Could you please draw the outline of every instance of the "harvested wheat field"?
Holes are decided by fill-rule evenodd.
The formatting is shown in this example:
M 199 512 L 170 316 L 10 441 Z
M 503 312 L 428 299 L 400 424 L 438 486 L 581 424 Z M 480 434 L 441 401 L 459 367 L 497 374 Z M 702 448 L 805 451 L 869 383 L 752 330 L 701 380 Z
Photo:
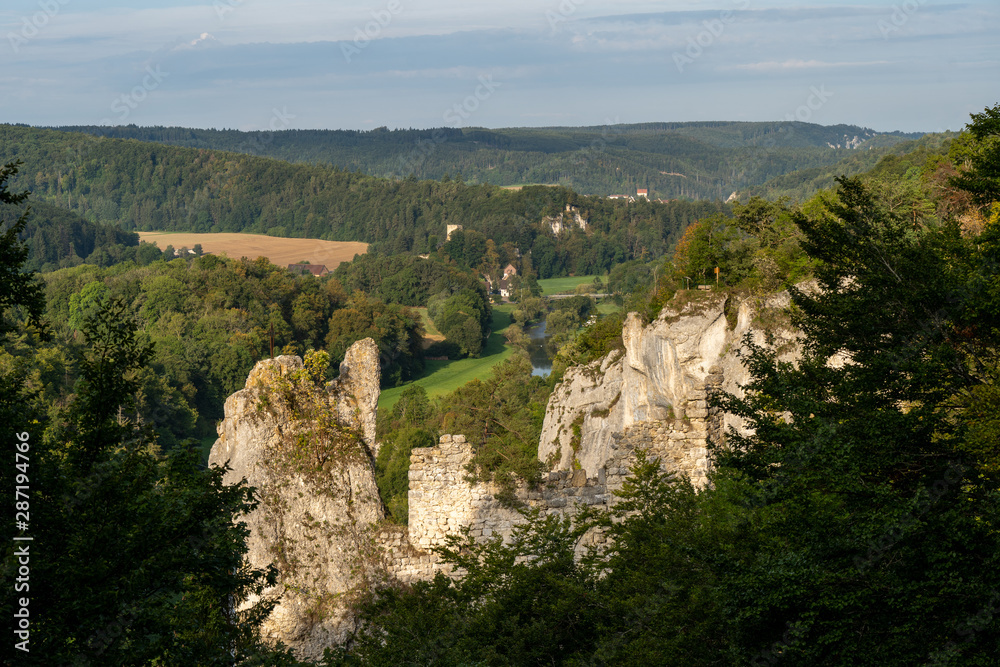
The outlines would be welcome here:
M 201 244 L 203 252 L 220 255 L 224 254 L 232 258 L 250 258 L 265 257 L 275 265 L 282 266 L 304 262 L 326 266 L 331 272 L 342 262 L 352 260 L 356 254 L 366 254 L 368 244 L 357 242 L 339 242 L 311 239 L 273 237 L 264 235 L 235 233 L 195 233 L 139 232 L 140 240 L 155 244 L 162 250 L 171 245 L 176 251 L 185 247 L 191 249 L 197 244 Z

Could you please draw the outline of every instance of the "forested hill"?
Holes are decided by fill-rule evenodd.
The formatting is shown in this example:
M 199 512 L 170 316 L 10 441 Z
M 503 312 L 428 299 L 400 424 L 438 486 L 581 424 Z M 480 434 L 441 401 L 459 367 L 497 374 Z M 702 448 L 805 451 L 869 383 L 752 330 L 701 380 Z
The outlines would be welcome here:
M 0 155 L 4 161 L 20 159 L 24 165 L 13 188 L 32 190 L 35 201 L 44 200 L 75 212 L 93 222 L 113 223 L 123 229 L 207 232 L 254 232 L 281 236 L 369 242 L 373 250 L 389 254 L 432 251 L 444 238 L 446 224 L 459 224 L 501 244 L 510 242 L 523 252 L 532 250 L 540 277 L 575 273 L 602 272 L 625 260 L 664 255 L 690 222 L 727 208 L 719 202 L 634 203 L 583 196 L 563 187 L 532 187 L 514 191 L 490 185 L 467 185 L 454 181 L 387 180 L 324 166 L 296 164 L 231 152 L 187 148 L 8 125 L 0 126 Z M 564 212 L 567 205 L 574 205 L 587 224 L 586 234 L 574 225 L 574 231 L 555 236 L 543 219 Z
M 19 240 L 26 240 L 29 253 L 24 266 L 25 270 L 46 272 L 87 262 L 91 264 L 108 265 L 127 259 L 134 259 L 139 245 L 139 238 L 136 233 L 124 231 L 114 226 L 92 222 L 70 211 L 43 201 L 36 201 L 31 204 L 24 231 L 19 236 Z M 18 219 L 25 207 L 21 205 L 0 204 L 0 220 L 9 221 Z
M 288 161 L 330 165 L 379 177 L 435 179 L 459 175 L 467 182 L 501 185 L 560 184 L 589 195 L 634 194 L 637 188 L 647 188 L 653 198 L 726 199 L 733 191 L 746 189 L 795 170 L 826 167 L 860 151 L 879 156 L 891 146 L 921 134 L 883 133 L 852 125 L 825 126 L 794 122 L 722 122 L 654 123 L 573 128 L 568 127 L 491 129 L 477 128 L 442 128 L 423 130 L 290 130 L 271 132 L 128 126 L 119 127 L 87 126 L 57 128 L 105 137 L 131 139 L 194 148 L 224 150 L 277 158 Z
M 833 189 L 836 185 L 836 178 L 842 176 L 853 176 L 870 172 L 885 158 L 898 159 L 908 155 L 913 157 L 936 154 L 946 154 L 950 141 L 959 135 L 955 131 L 925 135 L 919 139 L 900 143 L 875 151 L 856 151 L 831 165 L 801 169 L 772 179 L 762 184 L 740 192 L 741 197 L 756 195 L 771 200 L 776 200 L 780 197 L 787 196 L 794 201 L 802 202 L 821 190 Z

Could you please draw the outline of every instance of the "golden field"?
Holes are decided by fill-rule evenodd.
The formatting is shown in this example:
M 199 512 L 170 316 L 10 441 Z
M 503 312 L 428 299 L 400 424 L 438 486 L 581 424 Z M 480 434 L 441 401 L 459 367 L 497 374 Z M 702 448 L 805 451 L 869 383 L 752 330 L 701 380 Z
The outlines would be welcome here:
M 201 244 L 203 252 L 219 255 L 225 254 L 232 258 L 250 258 L 265 257 L 275 265 L 282 266 L 303 262 L 325 265 L 331 272 L 342 262 L 352 260 L 355 255 L 367 253 L 368 244 L 357 242 L 339 242 L 311 239 L 273 237 L 264 235 L 235 233 L 195 233 L 139 232 L 140 240 L 155 244 L 162 250 L 171 244 L 176 250 L 184 247 L 193 248 L 195 244 Z

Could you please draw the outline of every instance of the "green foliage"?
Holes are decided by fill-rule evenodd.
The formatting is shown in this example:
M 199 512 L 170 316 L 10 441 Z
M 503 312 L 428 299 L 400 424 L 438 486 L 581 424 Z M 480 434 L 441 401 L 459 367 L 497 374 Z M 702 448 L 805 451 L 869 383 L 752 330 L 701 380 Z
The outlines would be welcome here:
M 758 244 L 731 219 L 723 215 L 716 215 L 700 221 L 688 229 L 678 245 L 674 260 L 674 265 L 678 278 L 684 277 L 691 278 L 692 284 L 714 284 L 716 280 L 714 269 L 719 268 L 720 283 L 726 285 L 737 285 L 749 278 L 753 270 L 753 257 Z
M 335 311 L 330 318 L 326 337 L 327 351 L 338 364 L 343 359 L 347 349 L 356 341 L 369 337 L 373 338 L 379 347 L 382 370 L 382 387 L 390 387 L 414 379 L 423 369 L 422 351 L 420 346 L 423 332 L 421 316 L 415 311 L 397 304 L 386 304 L 357 291 L 344 307 Z
M 474 380 L 442 399 L 440 410 L 441 418 L 439 432 L 464 434 L 476 450 L 469 473 L 476 479 L 497 482 L 505 491 L 503 500 L 510 503 L 515 485 L 522 480 L 534 484 L 539 481 L 540 464 L 537 458 L 537 446 L 549 391 L 544 379 L 531 375 L 531 362 L 522 354 L 516 354 L 495 368 L 493 376 L 485 381 Z
M 533 516 L 508 547 L 494 541 L 456 540 L 442 552 L 447 560 L 468 569 L 468 578 L 379 593 L 370 605 L 353 664 L 406 664 L 407 656 L 450 664 L 557 664 L 836 665 L 993 664 L 1000 647 L 997 612 L 1000 577 L 1000 479 L 996 449 L 998 381 L 1000 377 L 1000 224 L 992 220 L 978 235 L 962 234 L 954 221 L 940 221 L 896 196 L 904 189 L 842 178 L 839 191 L 810 212 L 795 215 L 803 249 L 814 263 L 820 291 L 792 291 L 795 321 L 805 334 L 803 357 L 795 364 L 777 362 L 776 353 L 747 339 L 749 380 L 740 396 L 722 395 L 715 402 L 748 423 L 745 436 L 731 430 L 725 447 L 714 447 L 709 484 L 697 494 L 686 479 L 668 474 L 641 452 L 610 513 L 581 516 L 574 526 Z M 605 549 L 574 560 L 575 538 L 591 527 L 600 527 L 608 539 Z M 551 608 L 550 590 L 558 590 L 567 607 Z M 549 654 L 547 637 L 559 637 L 559 654 Z M 828 363 L 834 353 L 846 356 L 846 364 Z M 522 650 L 528 639 L 539 653 Z M 530 582 L 534 595 L 520 594 Z
M 392 412 L 393 419 L 407 425 L 416 425 L 421 424 L 431 416 L 431 406 L 425 388 L 417 384 L 412 384 L 404 389 L 399 399 L 393 407 Z
M 19 162 L 13 162 L 0 167 L 0 236 L 0 336 L 12 330 L 12 325 L 7 322 L 8 311 L 16 307 L 23 308 L 34 325 L 39 327 L 44 306 L 42 288 L 31 273 L 22 273 L 24 263 L 28 256 L 28 249 L 19 239 L 19 235 L 25 230 L 28 217 L 27 212 L 16 216 L 11 215 L 11 207 L 17 207 L 26 200 L 28 193 L 13 194 L 9 191 L 10 181 L 18 172 Z
M 103 282 L 95 280 L 85 285 L 81 291 L 73 294 L 70 298 L 68 323 L 71 328 L 78 331 L 83 329 L 86 319 L 102 308 L 107 306 L 110 300 L 110 292 Z
M 427 260 L 411 255 L 382 255 L 372 252 L 357 256 L 350 262 L 344 262 L 333 273 L 348 292 L 361 291 L 386 302 L 415 307 L 426 305 L 432 296 L 455 285 L 474 287 L 479 283 L 475 276 L 433 258 Z
M 751 510 L 738 539 L 753 550 L 751 559 L 739 555 L 741 575 L 727 582 L 742 600 L 735 639 L 745 652 L 764 651 L 792 626 L 800 638 L 782 651 L 801 665 L 822 663 L 923 664 L 953 649 L 959 664 L 983 664 L 996 648 L 995 620 L 963 644 L 959 638 L 968 620 L 995 603 L 996 579 L 997 476 L 987 473 L 969 424 L 980 424 L 980 406 L 969 412 L 966 396 L 996 385 L 998 367 L 995 290 L 978 287 L 995 280 L 999 246 L 992 231 L 976 239 L 961 238 L 954 226 L 926 227 L 857 180 L 846 178 L 824 217 L 800 221 L 806 251 L 816 259 L 820 293 L 792 293 L 806 337 L 805 357 L 795 367 L 775 362 L 774 353 L 754 347 L 748 363 L 753 376 L 745 399 L 727 398 L 722 405 L 750 421 L 752 436 L 730 435 L 729 449 L 717 451 L 719 487 L 740 488 L 738 496 Z M 832 353 L 846 354 L 851 361 L 838 368 L 826 363 Z
M 473 379 L 433 402 L 428 400 L 426 390 L 418 384 L 408 386 L 390 410 L 380 409 L 378 420 L 378 440 L 384 444 L 379 456 L 377 480 L 383 492 L 383 499 L 397 520 L 405 522 L 405 479 L 409 465 L 408 452 L 414 446 L 430 446 L 426 444 L 411 444 L 417 441 L 432 444 L 439 433 L 464 434 L 475 450 L 469 475 L 474 479 L 497 481 L 501 486 L 503 502 L 513 502 L 513 489 L 521 481 L 538 484 L 540 464 L 537 458 L 537 447 L 546 404 L 551 388 L 542 378 L 531 375 L 531 363 L 523 353 L 516 353 L 496 365 L 486 380 Z M 391 470 L 399 470 L 395 483 L 388 479 Z
M 126 230 L 213 232 L 243 232 L 371 243 L 370 251 L 390 255 L 434 252 L 447 224 L 462 224 L 472 245 L 449 251 L 460 255 L 460 262 L 476 267 L 485 256 L 487 238 L 500 250 L 508 245 L 535 256 L 534 271 L 543 278 L 574 272 L 580 274 L 604 273 L 616 263 L 632 257 L 664 255 L 682 228 L 698 217 L 727 208 L 719 202 L 626 203 L 595 197 L 582 197 L 564 187 L 529 187 L 514 191 L 490 185 L 469 185 L 453 181 L 387 180 L 326 166 L 287 163 L 239 154 L 167 146 L 20 127 L 0 126 L 0 148 L 12 147 L 34 166 L 30 178 L 22 178 L 23 185 L 51 204 L 63 206 L 90 222 L 114 225 Z M 588 233 L 580 231 L 554 238 L 541 218 L 563 211 L 568 204 L 578 206 L 589 222 Z M 387 272 L 386 300 L 416 299 L 409 292 L 410 275 L 395 279 Z M 139 259 L 139 247 L 133 256 L 104 249 L 109 259 Z M 414 267 L 418 279 L 424 270 Z
M 390 438 L 383 440 L 376 462 L 376 478 L 380 494 L 384 501 L 391 517 L 396 523 L 404 525 L 408 523 L 408 475 L 410 460 L 410 452 L 415 448 L 435 446 L 436 440 L 432 433 L 422 428 L 407 426 L 393 432 Z
M 326 352 L 321 350 L 317 351 L 313 350 L 306 353 L 303 359 L 304 366 L 311 380 L 318 385 L 325 385 L 329 373 L 330 363 L 330 355 Z
M 546 303 L 544 299 L 536 296 L 522 298 L 518 301 L 515 309 L 511 311 L 512 320 L 519 325 L 523 327 L 540 320 L 546 312 Z
M 575 296 L 551 301 L 551 311 L 546 318 L 546 334 L 551 335 L 558 345 L 570 339 L 577 329 L 584 325 L 596 310 L 596 303 L 592 297 L 586 296 Z
M 161 447 L 170 448 L 183 439 L 215 433 L 214 422 L 221 417 L 225 397 L 241 388 L 255 362 L 269 355 L 271 326 L 275 335 L 275 355 L 285 351 L 301 354 L 326 340 L 330 316 L 347 301 L 336 279 L 296 278 L 284 270 L 265 262 L 234 261 L 209 255 L 194 259 L 176 259 L 169 263 L 158 261 L 142 268 L 130 263 L 104 268 L 84 265 L 45 275 L 48 306 L 46 313 L 61 349 L 71 356 L 80 345 L 78 332 L 85 317 L 113 299 L 123 300 L 143 319 L 143 331 L 155 349 L 149 368 L 139 374 L 140 387 L 133 417 L 153 426 L 159 434 Z M 67 398 L 74 390 L 77 369 L 71 364 L 60 374 L 48 373 L 48 390 L 56 397 Z M 24 349 L 17 356 L 33 365 L 34 351 Z
M 79 362 L 81 375 L 76 396 L 47 427 L 39 420 L 4 425 L 5 430 L 25 430 L 30 455 L 32 555 L 45 554 L 31 559 L 31 652 L 21 656 L 22 664 L 243 664 L 280 659 L 277 652 L 263 646 L 257 631 L 274 602 L 258 596 L 274 581 L 274 570 L 251 569 L 245 561 L 247 530 L 233 520 L 256 507 L 254 493 L 244 483 L 223 486 L 223 468 L 206 469 L 193 442 L 158 457 L 152 431 L 124 417 L 140 387 L 138 379 L 151 351 L 139 336 L 136 322 L 120 301 L 110 300 L 82 319 L 87 352 Z M 4 551 L 3 578 L 10 586 L 18 563 L 12 546 Z M 4 489 L 13 489 L 13 468 L 4 466 L 1 473 Z M 12 617 L 14 600 L 10 595 L 3 601 L 3 614 Z
M 454 291 L 445 291 L 433 298 L 428 304 L 428 312 L 438 330 L 445 336 L 447 341 L 458 346 L 462 353 L 469 356 L 478 356 L 490 336 L 490 324 L 492 320 L 492 310 L 484 289 L 477 285 L 477 289 L 465 287 Z
M 127 232 L 109 224 L 102 224 L 89 221 L 72 212 L 48 202 L 34 202 L 26 214 L 26 224 L 17 237 L 28 244 L 29 253 L 24 264 L 25 270 L 46 272 L 86 263 L 104 266 L 126 261 L 148 264 L 151 260 L 146 253 L 156 247 L 149 244 L 140 245 L 138 234 Z M 0 218 L 16 218 L 25 212 L 22 206 L 0 203 Z M 161 253 L 156 250 L 154 259 L 158 259 Z
M 797 169 L 773 178 L 765 183 L 748 188 L 747 194 L 759 196 L 772 201 L 787 197 L 794 202 L 803 203 L 822 191 L 835 189 L 837 177 L 877 173 L 888 166 L 904 163 L 922 163 L 929 158 L 946 154 L 950 142 L 957 136 L 954 132 L 925 135 L 919 139 L 858 150 L 846 151 L 834 162 L 825 166 L 811 166 Z
M 951 185 L 970 193 L 979 205 L 986 205 L 1000 199 L 1000 103 L 979 113 L 971 115 L 972 121 L 967 127 L 968 135 L 963 135 L 962 140 L 954 142 L 949 155 L 961 168 L 961 172 L 950 180 Z
M 416 583 L 412 590 L 381 589 L 371 598 L 364 614 L 364 624 L 355 639 L 350 654 L 332 664 L 395 665 L 464 664 L 503 665 L 563 664 L 596 637 L 594 618 L 600 608 L 594 594 L 595 571 L 574 560 L 574 548 L 587 528 L 585 524 L 575 525 L 552 516 L 544 517 L 537 512 L 527 514 L 528 524 L 516 527 L 509 545 L 498 537 L 481 544 L 470 537 L 450 538 L 448 546 L 440 551 L 443 559 L 467 571 L 458 583 L 440 574 L 433 581 Z
M 877 133 L 865 128 L 845 125 L 827 126 L 796 122 L 697 122 L 693 123 L 649 123 L 595 127 L 508 128 L 438 128 L 422 130 L 294 130 L 266 133 L 155 127 L 66 127 L 68 131 L 220 151 L 236 151 L 309 164 L 330 164 L 376 176 L 454 181 L 449 175 L 459 173 L 462 180 L 499 185 L 559 184 L 604 196 L 617 193 L 634 194 L 637 187 L 649 187 L 656 197 L 723 200 L 734 190 L 744 189 L 797 169 L 840 169 L 833 173 L 857 173 L 870 167 L 878 156 L 919 134 Z M 844 146 L 845 139 L 857 137 L 864 141 L 856 150 Z M 854 163 L 867 166 L 845 172 Z

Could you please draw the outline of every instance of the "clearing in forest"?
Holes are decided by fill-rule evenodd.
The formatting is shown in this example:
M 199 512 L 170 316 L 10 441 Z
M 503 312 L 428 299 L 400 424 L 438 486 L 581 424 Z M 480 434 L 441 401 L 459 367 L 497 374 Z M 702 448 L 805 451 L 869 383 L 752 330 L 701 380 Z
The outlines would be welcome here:
M 484 381 L 492 376 L 493 367 L 510 357 L 514 353 L 514 349 L 506 343 L 504 333 L 511 322 L 510 313 L 512 306 L 506 305 L 493 305 L 492 333 L 480 357 L 443 361 L 426 361 L 424 374 L 414 382 L 423 386 L 430 398 L 440 397 L 475 379 Z M 381 391 L 378 404 L 379 408 L 391 409 L 399 399 L 407 384 Z

